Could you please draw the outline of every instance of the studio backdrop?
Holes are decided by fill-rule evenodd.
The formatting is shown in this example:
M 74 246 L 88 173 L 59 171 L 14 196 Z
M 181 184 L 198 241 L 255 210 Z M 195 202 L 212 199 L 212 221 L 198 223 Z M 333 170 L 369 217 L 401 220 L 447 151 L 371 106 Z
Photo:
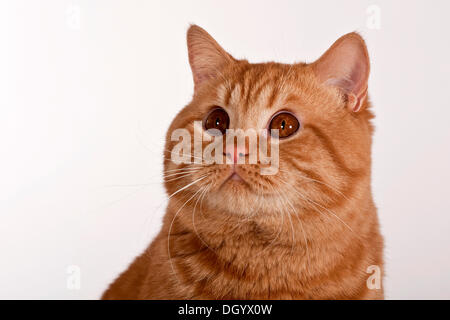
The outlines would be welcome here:
M 374 117 L 372 188 L 385 244 L 384 290 L 387 299 L 450 299 L 450 200 L 448 184 L 450 180 L 450 108 L 448 96 L 450 89 L 450 42 L 448 34 L 450 5 L 449 1 L 283 1 L 157 1 L 55 0 L 35 1 L 13 0 L 0 2 L 0 299 L 98 299 L 107 287 L 151 241 L 160 229 L 168 198 L 162 183 L 164 144 L 168 127 L 178 112 L 191 100 L 194 90 L 186 43 L 186 32 L 192 23 L 203 27 L 235 58 L 258 62 L 274 61 L 286 63 L 315 61 L 342 35 L 356 30 L 365 40 L 370 58 L 369 93 Z

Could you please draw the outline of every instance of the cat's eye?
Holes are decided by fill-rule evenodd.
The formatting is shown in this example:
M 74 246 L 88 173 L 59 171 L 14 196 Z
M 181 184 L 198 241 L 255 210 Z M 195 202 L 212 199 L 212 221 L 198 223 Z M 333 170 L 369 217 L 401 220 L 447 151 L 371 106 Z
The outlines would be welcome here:
M 299 121 L 294 115 L 289 112 L 280 112 L 273 117 L 269 125 L 269 130 L 278 129 L 279 138 L 285 138 L 290 136 L 294 134 L 299 129 L 300 125 Z
M 204 128 L 207 130 L 214 129 L 218 130 L 222 133 L 220 134 L 225 134 L 226 131 L 229 127 L 230 120 L 228 115 L 226 111 L 224 109 L 220 108 L 215 108 L 217 109 L 212 110 L 206 118 L 204 122 Z M 210 131 L 214 133 L 215 130 Z

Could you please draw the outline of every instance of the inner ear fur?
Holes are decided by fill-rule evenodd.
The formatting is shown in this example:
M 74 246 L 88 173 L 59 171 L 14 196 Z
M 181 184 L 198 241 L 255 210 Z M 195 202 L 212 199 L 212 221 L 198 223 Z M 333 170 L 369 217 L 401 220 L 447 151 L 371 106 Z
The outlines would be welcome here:
M 345 95 L 348 110 L 355 112 L 360 111 L 367 96 L 368 82 L 370 67 L 368 52 L 365 42 L 359 34 L 354 32 L 345 35 L 340 38 L 315 62 L 312 65 L 314 73 L 323 84 L 336 87 Z
M 189 61 L 193 76 L 195 91 L 197 90 L 203 82 L 218 75 L 224 66 L 236 60 L 229 54 L 216 42 L 212 36 L 203 29 L 196 25 L 191 25 L 187 32 L 187 42 Z

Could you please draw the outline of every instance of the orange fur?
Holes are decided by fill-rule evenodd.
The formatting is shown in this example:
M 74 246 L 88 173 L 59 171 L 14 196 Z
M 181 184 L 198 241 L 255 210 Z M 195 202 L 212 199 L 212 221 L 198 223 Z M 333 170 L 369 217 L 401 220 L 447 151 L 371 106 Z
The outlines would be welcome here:
M 355 32 L 343 37 L 314 64 L 299 63 L 290 65 L 272 62 L 256 64 L 232 58 L 201 28 L 193 25 L 188 32 L 189 58 L 194 73 L 195 93 L 192 101 L 176 116 L 167 133 L 166 150 L 171 150 L 176 143 L 169 140 L 175 128 L 186 128 L 193 133 L 193 120 L 202 120 L 213 106 L 222 106 L 229 113 L 231 128 L 263 128 L 272 115 L 280 110 L 289 110 L 298 116 L 302 127 L 296 134 L 280 142 L 280 170 L 275 176 L 259 175 L 260 164 L 241 164 L 237 169 L 244 181 L 227 181 L 231 170 L 228 164 L 199 165 L 193 164 L 175 165 L 170 159 L 170 153 L 165 154 L 165 170 L 196 168 L 177 179 L 166 178 L 165 186 L 169 195 L 207 174 L 205 178 L 171 197 L 160 233 L 146 250 L 114 281 L 103 295 L 105 299 L 383 299 L 383 289 L 368 289 L 366 269 L 371 265 L 383 266 L 382 254 L 383 244 L 371 191 L 371 169 L 372 115 L 367 95 L 368 64 L 363 66 L 367 53 L 363 40 Z M 345 58 L 354 47 L 362 53 L 354 59 L 362 59 L 355 67 L 361 74 L 354 77 L 354 85 L 341 86 L 335 79 L 341 75 L 331 69 Z M 330 74 L 337 85 L 328 85 L 325 80 Z M 348 72 L 349 66 L 338 72 Z

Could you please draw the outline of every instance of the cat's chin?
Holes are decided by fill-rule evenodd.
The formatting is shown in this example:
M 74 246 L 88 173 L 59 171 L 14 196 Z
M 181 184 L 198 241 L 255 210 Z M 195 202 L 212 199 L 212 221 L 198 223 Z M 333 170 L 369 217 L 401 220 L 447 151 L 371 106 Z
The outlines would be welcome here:
M 219 189 L 222 192 L 240 192 L 244 189 L 250 190 L 248 183 L 241 178 L 241 177 L 236 175 L 232 175 L 225 181 Z
M 234 214 L 241 214 L 243 215 L 254 214 L 254 209 L 261 199 L 245 178 L 236 173 L 231 173 L 221 184 L 217 189 L 211 191 L 208 198 L 212 202 L 213 206 L 223 212 L 228 212 Z
M 247 199 L 252 196 L 252 191 L 248 183 L 238 175 L 232 174 L 225 180 L 215 192 L 216 196 L 224 201 L 231 201 L 235 202 L 242 199 Z

